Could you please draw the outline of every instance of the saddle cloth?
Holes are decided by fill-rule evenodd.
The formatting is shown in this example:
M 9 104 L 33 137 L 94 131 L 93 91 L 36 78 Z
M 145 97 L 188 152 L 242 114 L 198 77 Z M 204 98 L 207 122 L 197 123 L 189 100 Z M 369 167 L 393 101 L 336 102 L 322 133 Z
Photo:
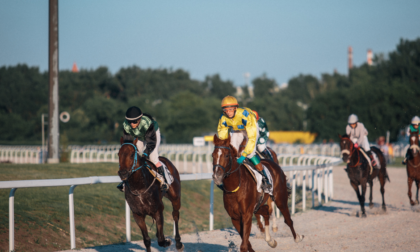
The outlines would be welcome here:
M 257 171 L 249 165 L 244 163 L 243 163 L 245 166 L 250 172 L 254 179 L 257 184 L 257 190 L 260 194 L 262 191 L 262 189 L 261 188 L 263 176 Z M 270 190 L 265 190 L 264 193 L 269 193 L 267 194 L 273 195 L 273 188 L 274 186 L 272 177 L 270 171 L 263 165 L 264 170 L 267 175 L 269 182 L 272 186 Z
M 368 157 L 368 156 L 362 148 L 359 149 L 360 151 L 364 156 L 368 162 L 370 167 L 370 174 L 372 174 L 373 170 L 373 168 L 370 157 Z M 381 167 L 381 163 L 380 165 L 379 159 L 375 152 L 371 151 L 373 152 L 371 152 L 377 164 L 377 168 L 380 169 Z

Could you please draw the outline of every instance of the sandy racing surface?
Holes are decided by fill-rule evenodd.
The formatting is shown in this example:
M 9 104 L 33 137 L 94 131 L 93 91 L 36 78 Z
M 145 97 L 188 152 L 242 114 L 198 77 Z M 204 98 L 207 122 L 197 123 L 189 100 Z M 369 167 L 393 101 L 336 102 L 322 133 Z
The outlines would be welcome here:
M 304 240 L 298 244 L 294 242 L 290 230 L 283 222 L 282 218 L 277 221 L 279 228 L 277 233 L 270 232 L 279 245 L 274 249 L 270 248 L 264 240 L 257 237 L 257 228 L 253 227 L 250 241 L 255 251 L 420 251 L 420 207 L 411 208 L 407 195 L 407 177 L 405 169 L 387 168 L 391 183 L 387 182 L 385 186 L 385 200 L 387 207 L 387 213 L 382 212 L 381 206 L 381 195 L 379 189 L 379 181 L 375 179 L 373 187 L 373 200 L 375 207 L 370 210 L 366 199 L 366 208 L 367 218 L 357 218 L 360 207 L 354 191 L 351 187 L 347 176 L 342 167 L 334 167 L 334 200 L 319 208 L 296 214 L 292 218 L 297 232 L 305 236 Z M 181 236 L 186 251 L 239 251 L 241 240 L 235 229 L 225 229 L 208 232 L 203 232 L 192 234 L 185 234 Z M 113 245 L 82 249 L 81 251 L 97 252 L 128 251 L 145 251 L 142 240 L 121 245 Z M 155 240 L 152 244 L 152 251 L 176 251 L 173 239 L 173 243 L 169 248 L 163 249 L 158 246 Z M 140 232 L 139 227 L 133 227 L 134 232 Z

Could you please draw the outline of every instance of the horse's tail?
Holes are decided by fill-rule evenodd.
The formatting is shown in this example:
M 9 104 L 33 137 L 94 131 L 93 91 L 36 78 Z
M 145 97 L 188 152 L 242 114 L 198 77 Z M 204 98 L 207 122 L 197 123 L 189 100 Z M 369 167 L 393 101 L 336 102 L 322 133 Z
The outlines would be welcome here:
M 390 179 L 387 172 L 386 167 L 386 161 L 384 156 L 381 150 L 375 146 L 372 146 L 371 148 L 375 153 L 378 156 L 381 167 L 380 172 L 384 177 L 384 178 L 390 182 Z

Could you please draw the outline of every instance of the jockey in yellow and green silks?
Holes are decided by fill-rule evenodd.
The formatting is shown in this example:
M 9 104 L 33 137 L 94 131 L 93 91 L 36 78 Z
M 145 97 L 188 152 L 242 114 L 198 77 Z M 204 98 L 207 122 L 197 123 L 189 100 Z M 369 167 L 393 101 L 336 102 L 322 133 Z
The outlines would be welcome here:
M 239 108 L 239 105 L 235 97 L 231 96 L 226 96 L 222 101 L 221 105 L 223 112 L 219 120 L 217 131 L 218 138 L 222 140 L 227 139 L 230 133 L 232 146 L 239 150 L 241 144 L 244 139 L 248 139 L 245 147 L 237 161 L 241 165 L 246 157 L 253 163 L 257 171 L 266 179 L 267 186 L 271 187 L 259 158 L 256 154 L 257 140 L 259 136 L 258 126 L 255 114 L 248 108 Z

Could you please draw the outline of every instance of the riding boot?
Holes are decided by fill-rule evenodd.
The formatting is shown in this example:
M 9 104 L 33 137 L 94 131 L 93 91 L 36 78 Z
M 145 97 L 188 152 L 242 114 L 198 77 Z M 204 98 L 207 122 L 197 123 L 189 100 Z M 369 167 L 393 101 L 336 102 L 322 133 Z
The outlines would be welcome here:
M 161 167 L 157 167 L 158 172 L 156 174 L 157 179 L 161 182 L 161 189 L 163 192 L 167 192 L 169 190 L 169 186 L 166 181 L 166 179 L 164 175 L 163 166 L 159 166 Z
M 408 160 L 411 158 L 410 152 L 408 148 L 407 150 L 407 154 L 406 152 L 405 158 L 402 162 L 403 165 L 406 165 Z
M 266 157 L 268 159 L 272 159 L 270 160 L 274 161 L 274 159 L 270 151 L 266 148 L 267 149 L 264 149 L 263 153 Z
M 268 178 L 267 174 L 266 174 L 264 169 L 261 163 L 255 165 L 256 170 L 262 175 L 263 179 L 262 189 L 265 191 L 267 190 L 271 190 L 272 186 L 269 181 Z
M 121 192 L 125 192 L 124 191 L 125 186 L 123 182 L 121 182 L 121 183 L 117 185 L 117 190 L 118 188 Z
M 368 151 L 367 153 L 371 160 L 372 166 L 374 168 L 378 168 L 375 158 L 373 156 L 372 151 Z

